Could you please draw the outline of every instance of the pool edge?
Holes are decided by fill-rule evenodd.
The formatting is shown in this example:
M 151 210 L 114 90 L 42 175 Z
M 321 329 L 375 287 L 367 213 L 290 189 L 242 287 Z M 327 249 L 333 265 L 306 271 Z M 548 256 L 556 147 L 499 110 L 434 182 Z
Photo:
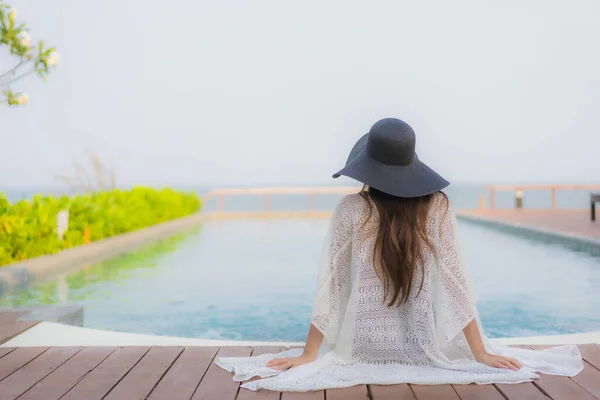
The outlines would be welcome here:
M 0 347 L 32 347 L 47 346 L 52 347 L 75 346 L 193 346 L 208 347 L 241 346 L 273 346 L 292 347 L 303 346 L 303 342 L 244 341 L 218 340 L 150 335 L 119 332 L 79 327 L 53 322 L 40 322 L 40 323 L 0 345 Z M 591 332 L 575 334 L 510 338 L 500 338 L 490 339 L 492 343 L 503 345 L 555 345 L 600 343 L 600 332 Z
M 575 244 L 592 246 L 600 251 L 600 240 L 586 236 L 546 229 L 525 224 L 472 214 L 468 210 L 457 211 L 456 215 L 458 219 L 493 228 L 503 228 L 504 231 L 515 234 L 526 232 L 532 234 L 538 239 L 548 239 L 556 241 L 558 240 Z

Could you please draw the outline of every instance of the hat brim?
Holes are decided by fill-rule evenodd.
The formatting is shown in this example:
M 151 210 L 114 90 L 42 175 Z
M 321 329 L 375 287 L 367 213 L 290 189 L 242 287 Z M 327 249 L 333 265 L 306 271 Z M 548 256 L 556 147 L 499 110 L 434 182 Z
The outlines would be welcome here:
M 410 165 L 387 165 L 370 158 L 366 152 L 366 139 L 356 150 L 354 157 L 349 157 L 347 165 L 332 177 L 337 178 L 342 175 L 349 177 L 381 191 L 399 197 L 419 197 L 435 193 L 447 187 L 450 183 L 434 171 L 416 157 Z M 366 137 L 362 137 L 355 146 L 356 147 Z
M 368 137 L 368 133 L 362 136 L 355 144 L 352 149 L 347 159 L 346 164 L 347 165 L 364 149 L 366 148 L 366 145 Z M 334 178 L 338 178 L 335 175 Z

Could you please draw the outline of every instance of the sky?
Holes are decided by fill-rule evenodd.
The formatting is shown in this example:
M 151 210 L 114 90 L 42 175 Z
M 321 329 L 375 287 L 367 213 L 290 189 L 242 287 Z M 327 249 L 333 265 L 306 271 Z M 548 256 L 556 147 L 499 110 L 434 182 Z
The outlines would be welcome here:
M 293 0 L 185 0 L 159 1 L 4 0 L 19 10 L 19 19 L 27 22 L 33 38 L 57 46 L 62 62 L 45 83 L 33 76 L 12 89 L 29 93 L 30 103 L 21 108 L 0 107 L 0 187 L 27 187 L 58 184 L 54 176 L 74 174 L 73 161 L 86 162 L 88 149 L 115 167 L 119 184 L 232 186 L 352 184 L 332 181 L 331 174 L 341 168 L 353 143 L 379 118 L 394 117 L 407 121 L 416 131 L 418 157 L 452 182 L 504 183 L 527 182 L 599 182 L 600 162 L 600 3 L 596 0 L 504 0 L 407 1 L 391 0 Z M 1 54 L 0 71 L 9 65 L 5 54 Z

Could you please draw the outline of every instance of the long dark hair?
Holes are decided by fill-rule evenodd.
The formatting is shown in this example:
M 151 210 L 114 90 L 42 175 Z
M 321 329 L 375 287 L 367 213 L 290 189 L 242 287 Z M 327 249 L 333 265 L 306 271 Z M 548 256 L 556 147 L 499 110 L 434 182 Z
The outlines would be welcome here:
M 407 301 L 413 289 L 413 283 L 419 272 L 423 278 L 426 250 L 429 249 L 436 257 L 436 250 L 427 231 L 427 219 L 435 196 L 442 196 L 447 206 L 448 199 L 444 193 L 440 192 L 420 197 L 410 198 L 400 198 L 365 186 L 360 194 L 366 199 L 369 205 L 370 213 L 373 212 L 370 200 L 375 204 L 379 217 L 379 227 L 375 243 L 373 258 L 373 264 L 384 286 L 384 298 L 388 307 L 399 306 Z M 422 288 L 424 279 L 421 279 L 418 295 Z

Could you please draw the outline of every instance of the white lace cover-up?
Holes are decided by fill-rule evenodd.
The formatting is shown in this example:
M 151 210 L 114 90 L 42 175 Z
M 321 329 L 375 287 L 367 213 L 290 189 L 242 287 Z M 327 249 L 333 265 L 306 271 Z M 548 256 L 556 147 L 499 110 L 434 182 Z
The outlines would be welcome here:
M 320 270 L 311 323 L 325 335 L 319 354 L 314 362 L 282 372 L 266 367 L 265 363 L 273 358 L 299 356 L 303 349 L 294 349 L 275 354 L 266 354 L 254 357 L 222 357 L 215 360 L 219 366 L 235 374 L 233 380 L 244 381 L 254 377 L 265 378 L 241 384 L 243 388 L 283 391 L 306 391 L 346 387 L 361 384 L 458 384 L 517 383 L 537 379 L 536 372 L 555 375 L 574 376 L 584 368 L 578 346 L 564 346 L 538 351 L 492 345 L 483 332 L 475 304 L 476 298 L 469 272 L 460 258 L 455 215 L 440 194 L 435 196 L 426 228 L 437 250 L 437 257 L 427 252 L 423 274 L 414 283 L 409 300 L 400 307 L 389 308 L 385 304 L 382 284 L 373 266 L 373 254 L 378 225 L 377 211 L 375 206 L 369 218 L 369 203 L 358 194 L 345 196 L 336 209 L 332 219 L 326 257 Z M 473 318 L 477 320 L 487 352 L 515 358 L 524 365 L 520 371 L 492 368 L 475 361 L 462 330 Z M 417 293 L 422 281 L 422 289 Z

